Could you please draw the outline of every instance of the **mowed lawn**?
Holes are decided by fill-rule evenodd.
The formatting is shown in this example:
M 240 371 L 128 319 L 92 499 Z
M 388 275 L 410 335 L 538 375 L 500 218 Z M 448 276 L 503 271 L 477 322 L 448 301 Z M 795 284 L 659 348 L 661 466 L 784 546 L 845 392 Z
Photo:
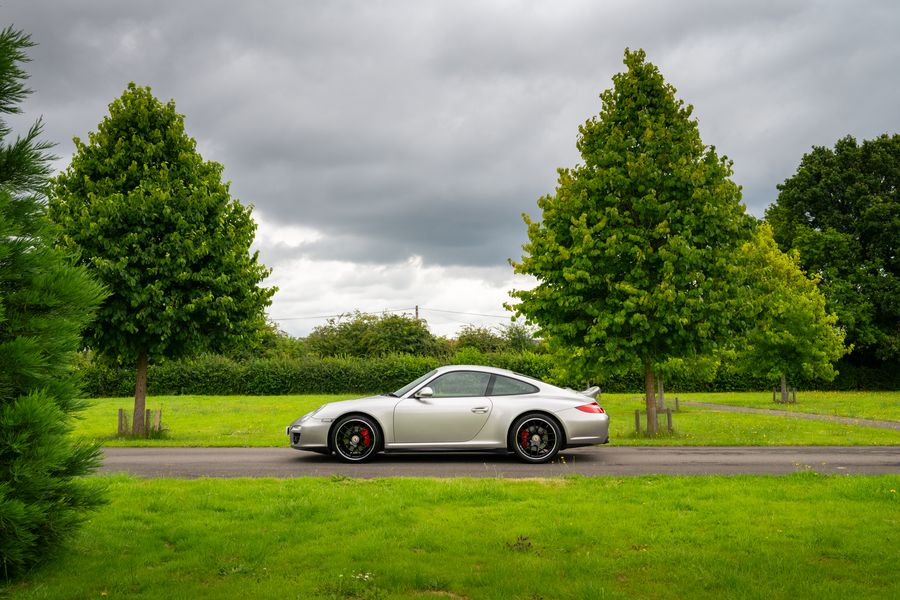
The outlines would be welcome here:
M 806 473 L 780 477 L 693 477 L 565 478 L 546 480 L 455 479 L 384 479 L 140 480 L 123 477 L 99 478 L 108 484 L 111 504 L 94 515 L 57 559 L 0 593 L 18 600 L 85 598 L 209 599 L 252 598 L 317 599 L 321 598 L 476 599 L 524 600 L 630 598 L 886 599 L 900 597 L 900 581 L 896 570 L 900 552 L 900 476 L 846 477 Z
M 264 396 L 162 396 L 148 398 L 147 408 L 162 409 L 165 434 L 161 439 L 139 440 L 121 440 L 116 438 L 117 408 L 124 408 L 130 412 L 133 402 L 131 398 L 95 399 L 75 425 L 75 436 L 96 440 L 106 445 L 187 446 L 286 446 L 285 427 L 297 417 L 327 402 L 357 397 L 352 394 L 340 395 Z M 684 407 L 674 415 L 674 433 L 651 439 L 634 433 L 634 410 L 643 408 L 643 399 L 633 394 L 603 394 L 601 402 L 611 416 L 611 444 L 624 445 L 900 445 L 899 431 L 772 416 L 729 413 L 697 407 Z M 822 415 L 839 409 L 843 415 L 896 420 L 900 392 L 861 394 L 831 394 L 822 397 L 818 406 L 815 393 L 801 393 L 798 405 L 788 405 L 791 410 L 802 407 L 811 413 L 816 405 Z M 762 403 L 765 394 L 679 394 L 678 398 L 783 409 L 786 405 L 779 405 Z M 660 418 L 661 424 L 665 430 L 665 418 Z
M 900 392 L 813 392 L 798 391 L 797 402 L 793 404 L 780 404 L 773 402 L 771 392 L 759 393 L 752 392 L 730 393 L 701 393 L 675 394 L 682 399 L 728 405 L 790 411 L 879 420 L 900 421 Z

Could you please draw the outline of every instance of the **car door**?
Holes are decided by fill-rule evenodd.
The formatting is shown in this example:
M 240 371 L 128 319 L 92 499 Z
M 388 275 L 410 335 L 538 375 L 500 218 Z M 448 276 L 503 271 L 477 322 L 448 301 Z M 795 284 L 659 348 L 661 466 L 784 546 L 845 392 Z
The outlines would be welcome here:
M 492 404 L 485 394 L 492 374 L 475 371 L 455 371 L 446 373 L 427 383 L 434 393 L 431 397 L 415 398 L 415 391 L 412 396 L 402 400 L 395 406 L 394 415 L 395 442 L 401 444 L 426 444 L 459 443 L 470 441 L 481 431 L 490 415 Z

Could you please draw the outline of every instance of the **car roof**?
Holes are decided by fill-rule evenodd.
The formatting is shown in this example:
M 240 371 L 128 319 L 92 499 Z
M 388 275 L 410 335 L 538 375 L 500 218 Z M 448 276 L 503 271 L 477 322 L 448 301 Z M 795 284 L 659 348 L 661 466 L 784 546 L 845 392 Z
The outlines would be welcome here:
M 511 376 L 523 377 L 522 375 L 509 370 L 495 367 L 476 365 L 448 365 L 437 368 L 438 373 L 444 373 L 454 371 L 472 371 L 485 372 L 494 374 L 513 375 Z
M 482 372 L 506 376 L 515 378 L 536 384 L 542 387 L 556 387 L 534 377 L 529 376 L 506 369 L 496 367 L 477 365 L 446 365 L 436 369 L 438 374 L 442 374 L 455 371 L 471 371 Z
M 539 388 L 541 392 L 567 395 L 572 394 L 578 394 L 574 390 L 562 388 L 548 383 L 534 377 L 529 376 L 506 369 L 495 367 L 476 365 L 448 365 L 435 368 L 436 376 L 450 372 L 469 371 L 482 372 L 510 377 L 533 384 Z

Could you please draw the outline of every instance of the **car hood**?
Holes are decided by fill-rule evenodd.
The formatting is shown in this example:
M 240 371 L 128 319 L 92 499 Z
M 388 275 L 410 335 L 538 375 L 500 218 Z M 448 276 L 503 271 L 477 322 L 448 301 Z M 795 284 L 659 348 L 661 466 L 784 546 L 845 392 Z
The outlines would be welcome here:
M 383 408 L 393 407 L 400 399 L 395 397 L 383 395 L 333 402 L 326 404 L 315 413 L 315 418 L 331 418 L 354 410 L 374 411 Z

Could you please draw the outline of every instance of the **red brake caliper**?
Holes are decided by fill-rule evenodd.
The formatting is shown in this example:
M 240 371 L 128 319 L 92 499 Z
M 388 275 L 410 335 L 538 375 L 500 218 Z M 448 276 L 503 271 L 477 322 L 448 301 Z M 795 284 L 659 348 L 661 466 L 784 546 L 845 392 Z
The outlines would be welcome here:
M 369 430 L 367 428 L 363 428 L 360 432 L 362 436 L 364 446 L 368 447 L 371 443 L 370 434 Z
M 523 449 L 527 449 L 528 447 L 529 436 L 527 430 L 522 430 L 521 435 L 521 442 Z

